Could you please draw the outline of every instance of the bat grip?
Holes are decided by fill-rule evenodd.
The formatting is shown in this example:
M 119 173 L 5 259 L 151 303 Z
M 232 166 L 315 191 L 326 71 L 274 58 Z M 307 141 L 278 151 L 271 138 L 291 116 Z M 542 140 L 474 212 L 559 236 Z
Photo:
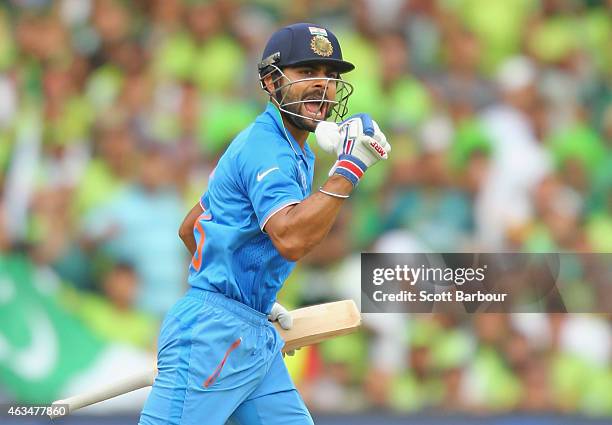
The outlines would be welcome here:
M 153 383 L 157 372 L 155 368 L 132 376 L 118 382 L 107 385 L 95 390 L 53 402 L 52 406 L 57 407 L 62 405 L 67 406 L 67 410 L 66 414 L 70 414 L 79 409 L 120 395 L 153 385 Z M 53 419 L 59 416 L 49 415 Z

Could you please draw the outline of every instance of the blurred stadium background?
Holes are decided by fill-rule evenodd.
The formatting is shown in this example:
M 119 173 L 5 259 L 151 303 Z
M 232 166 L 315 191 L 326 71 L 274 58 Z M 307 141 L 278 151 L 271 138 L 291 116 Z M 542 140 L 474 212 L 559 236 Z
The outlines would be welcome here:
M 368 173 L 324 244 L 297 267 L 280 296 L 289 307 L 348 297 L 359 298 L 359 253 L 441 251 L 612 252 L 612 1 L 583 0 L 295 0 L 210 0 L 12 0 L 0 2 L 0 403 L 44 403 L 152 365 L 158 326 L 165 312 L 186 289 L 187 254 L 176 235 L 180 221 L 207 186 L 207 177 L 229 140 L 261 110 L 267 98 L 258 89 L 255 66 L 267 37 L 283 24 L 304 20 L 330 26 L 339 37 L 345 56 L 358 67 L 345 77 L 357 87 L 350 104 L 352 112 L 371 112 L 394 146 L 391 159 Z M 407 315 L 366 316 L 364 332 L 302 350 L 287 362 L 304 399 L 322 423 L 520 424 L 609 423 L 612 416 L 612 320 L 610 315 L 543 314 L 475 315 L 466 320 L 441 314 Z M 72 419 L 69 423 L 133 424 L 145 395 L 140 392 L 89 411 L 102 417 Z M 321 183 L 332 159 L 320 154 L 316 180 Z M 583 285 L 575 295 L 587 305 L 596 297 Z

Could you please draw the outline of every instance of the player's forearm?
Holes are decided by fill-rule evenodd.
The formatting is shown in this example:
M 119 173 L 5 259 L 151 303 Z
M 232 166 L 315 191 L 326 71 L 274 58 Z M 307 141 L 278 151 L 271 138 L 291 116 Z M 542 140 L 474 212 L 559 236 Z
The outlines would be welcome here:
M 192 233 L 191 235 L 180 236 L 181 239 L 184 244 L 192 256 L 193 256 L 196 250 L 197 246 L 197 245 L 194 237 Z
M 186 216 L 181 225 L 179 229 L 179 236 L 188 250 L 192 256 L 196 252 L 197 245 L 193 231 L 194 226 L 197 219 L 202 212 L 202 208 L 199 202 L 194 205 L 194 206 L 189 212 Z
M 303 257 L 322 241 L 329 232 L 345 200 L 319 192 L 316 192 L 299 204 L 280 212 L 274 217 L 275 223 L 268 232 L 281 255 L 290 260 L 296 261 Z M 332 176 L 323 186 L 324 191 L 341 195 L 349 195 L 353 188 L 350 182 L 341 176 Z M 267 231 L 269 226 L 266 226 Z

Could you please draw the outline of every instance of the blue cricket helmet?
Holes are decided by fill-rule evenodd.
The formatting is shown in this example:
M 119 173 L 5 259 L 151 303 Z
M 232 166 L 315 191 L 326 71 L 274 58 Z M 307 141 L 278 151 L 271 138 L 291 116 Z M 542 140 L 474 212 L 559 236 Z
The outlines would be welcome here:
M 263 52 L 262 59 L 258 67 L 260 76 L 266 74 L 270 66 L 274 65 L 279 68 L 315 63 L 326 63 L 332 65 L 335 70 L 340 73 L 349 72 L 355 68 L 353 64 L 347 61 L 343 60 L 341 48 L 337 38 L 331 31 L 318 25 L 307 23 L 297 23 L 285 27 L 275 32 L 268 41 Z
M 287 67 L 314 64 L 328 64 L 331 69 L 339 74 L 350 71 L 355 68 L 353 64 L 343 59 L 341 49 L 337 38 L 331 31 L 318 25 L 307 23 L 297 23 L 283 28 L 274 33 L 269 40 L 264 50 L 261 61 L 258 66 L 260 84 L 262 89 L 267 92 L 277 105 L 280 111 L 286 115 L 298 128 L 314 131 L 314 125 L 305 121 L 317 123 L 331 118 L 336 122 L 342 121 L 348 112 L 347 102 L 353 91 L 353 86 L 339 76 L 322 78 L 320 77 L 292 80 L 285 75 L 282 70 Z M 290 87 L 294 84 L 311 80 L 320 80 L 325 83 L 320 97 L 311 97 L 296 99 L 292 99 L 288 97 Z M 272 76 L 273 91 L 267 88 L 264 81 L 267 76 Z M 303 113 L 299 110 L 305 106 L 311 109 L 310 116 Z M 316 104 L 319 111 L 313 114 L 311 104 Z M 335 93 L 331 97 L 327 96 L 328 91 Z

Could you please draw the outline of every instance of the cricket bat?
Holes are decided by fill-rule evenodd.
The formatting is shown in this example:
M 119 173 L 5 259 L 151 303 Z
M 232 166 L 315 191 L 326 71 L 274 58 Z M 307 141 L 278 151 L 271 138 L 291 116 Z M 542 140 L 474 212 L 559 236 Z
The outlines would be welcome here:
M 273 323 L 285 342 L 283 353 L 306 346 L 316 344 L 330 338 L 349 334 L 357 330 L 361 323 L 361 317 L 356 305 L 351 299 L 336 302 L 326 303 L 302 308 L 291 311 L 291 315 L 293 319 L 293 327 L 289 330 L 283 330 L 277 322 Z M 51 415 L 51 419 L 67 415 L 81 408 L 143 388 L 153 385 L 157 370 L 153 367 L 152 369 L 86 393 L 53 402 L 54 407 L 66 407 L 64 415 Z

